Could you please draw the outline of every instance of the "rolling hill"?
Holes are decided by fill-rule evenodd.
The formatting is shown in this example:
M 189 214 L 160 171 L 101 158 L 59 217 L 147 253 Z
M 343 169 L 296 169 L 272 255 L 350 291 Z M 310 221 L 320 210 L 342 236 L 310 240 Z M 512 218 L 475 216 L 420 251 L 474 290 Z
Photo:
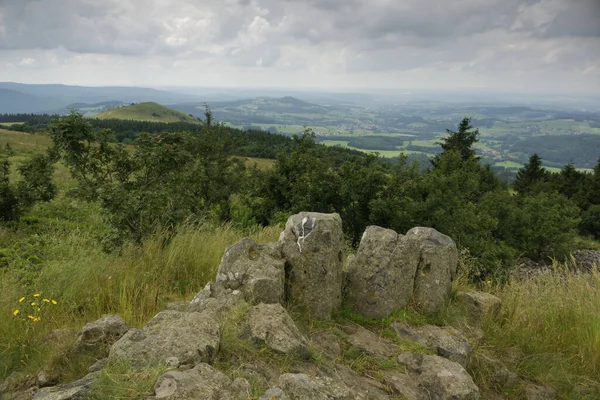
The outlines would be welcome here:
M 161 105 L 153 102 L 145 102 L 128 106 L 111 109 L 97 115 L 93 118 L 106 119 L 112 119 L 133 120 L 157 122 L 162 122 L 166 123 L 173 122 L 179 122 L 200 123 L 197 119 L 187 114 Z

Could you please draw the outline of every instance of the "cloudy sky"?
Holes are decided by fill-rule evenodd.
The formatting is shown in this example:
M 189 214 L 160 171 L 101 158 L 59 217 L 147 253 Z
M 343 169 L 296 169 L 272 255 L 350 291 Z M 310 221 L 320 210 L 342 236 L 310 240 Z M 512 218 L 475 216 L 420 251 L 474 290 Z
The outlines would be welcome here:
M 541 92 L 600 92 L 600 0 L 102 0 L 0 0 L 0 81 L 94 85 L 293 87 L 302 88 L 471 88 L 517 90 Z

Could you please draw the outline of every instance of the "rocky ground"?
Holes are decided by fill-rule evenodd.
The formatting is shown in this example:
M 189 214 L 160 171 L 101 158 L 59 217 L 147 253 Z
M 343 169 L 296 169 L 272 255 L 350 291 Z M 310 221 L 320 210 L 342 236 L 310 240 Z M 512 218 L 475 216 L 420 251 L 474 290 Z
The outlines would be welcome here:
M 278 243 L 259 245 L 246 238 L 226 250 L 215 281 L 210 283 L 188 303 L 172 303 L 140 329 L 129 328 L 119 316 L 111 315 L 89 323 L 79 332 L 54 330 L 46 338 L 50 341 L 71 335 L 78 336 L 71 353 L 93 351 L 97 360 L 82 379 L 59 386 L 51 370 L 42 370 L 35 378 L 13 374 L 0 385 L 0 398 L 47 400 L 103 398 L 97 383 L 117 364 L 134 371 L 158 367 L 161 372 L 148 399 L 277 400 L 424 399 L 502 399 L 501 393 L 519 387 L 526 399 L 552 399 L 557 396 L 551 389 L 523 380 L 496 358 L 481 356 L 472 361 L 472 348 L 486 342 L 479 323 L 498 314 L 501 304 L 497 297 L 481 292 L 460 292 L 453 297 L 466 316 L 466 322 L 459 327 L 423 323 L 429 316 L 438 314 L 447 303 L 457 266 L 457 249 L 450 238 L 430 228 L 414 228 L 404 235 L 376 226 L 367 228 L 356 256 L 344 258 L 341 220 L 337 214 L 301 213 L 290 217 Z M 478 388 L 469 372 L 473 362 L 489 374 L 496 390 Z M 409 305 L 420 312 L 425 318 L 402 319 L 397 316 Z

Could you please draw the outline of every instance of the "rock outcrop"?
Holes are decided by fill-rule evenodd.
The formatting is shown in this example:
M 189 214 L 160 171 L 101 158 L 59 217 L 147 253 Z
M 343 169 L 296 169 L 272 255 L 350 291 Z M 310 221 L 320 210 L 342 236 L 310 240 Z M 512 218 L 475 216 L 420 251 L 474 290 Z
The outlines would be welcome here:
M 378 318 L 383 318 L 388 316 L 398 309 L 408 306 L 413 293 L 414 281 L 419 259 L 419 242 L 410 237 L 399 235 L 395 231 L 375 226 L 369 226 L 363 234 L 357 254 L 349 264 L 347 271 L 346 296 L 348 300 L 358 312 L 367 317 Z
M 299 330 L 293 320 L 282 306 L 278 304 L 259 304 L 249 310 L 245 322 L 245 335 L 255 342 L 266 345 L 270 349 L 286 354 L 294 354 L 306 358 L 310 355 L 309 351 L 308 340 Z
M 456 245 L 452 239 L 432 228 L 416 227 L 407 232 L 406 237 L 417 240 L 420 247 L 420 257 L 415 278 L 414 287 L 414 302 L 423 312 L 430 313 L 436 313 L 440 311 L 447 297 L 450 293 L 452 281 L 456 272 L 458 256 Z
M 131 329 L 118 341 L 112 346 L 109 356 L 109 361 L 118 362 L 125 362 L 135 367 L 165 364 L 172 358 L 177 358 L 177 365 L 195 365 L 201 362 L 209 362 L 213 360 L 218 350 L 220 341 L 220 325 L 211 312 L 206 311 L 201 313 L 185 312 L 167 310 L 161 312 L 154 317 L 141 329 Z
M 260 400 L 385 400 L 399 397 L 417 400 L 476 400 L 480 398 L 479 390 L 465 369 L 469 363 L 472 349 L 464 336 L 454 328 L 429 325 L 415 327 L 406 323 L 377 321 L 372 330 L 351 322 L 316 321 L 330 319 L 340 307 L 344 296 L 357 312 L 368 318 L 385 318 L 412 303 L 425 313 L 437 313 L 445 303 L 456 270 L 457 260 L 456 246 L 450 238 L 430 228 L 413 228 L 405 236 L 377 226 L 367 227 L 355 257 L 347 262 L 344 273 L 342 222 L 338 214 L 301 213 L 290 217 L 278 243 L 258 244 L 250 239 L 243 239 L 225 251 L 215 281 L 209 283 L 189 302 L 170 303 L 168 309 L 157 314 L 142 329 L 129 329 L 118 316 L 109 316 L 85 325 L 74 348 L 110 346 L 109 356 L 91 366 L 89 375 L 74 383 L 39 389 L 35 395 L 36 400 L 86 399 L 94 381 L 107 364 L 125 363 L 135 370 L 159 365 L 169 370 L 155 382 L 153 395 L 149 400 L 203 398 L 217 400 L 246 400 L 257 396 L 255 382 L 262 384 Z M 475 292 L 458 295 L 476 323 L 498 313 L 499 301 L 494 296 Z M 250 360 L 248 354 L 235 354 L 236 339 L 249 349 L 271 350 L 267 354 L 282 353 L 281 359 L 293 361 L 284 371 L 270 364 L 278 358 Z M 311 324 L 324 327 L 304 334 L 286 308 L 306 312 Z M 498 383 L 510 388 L 519 378 L 499 366 Z M 231 362 L 246 379 L 229 377 L 217 369 L 224 362 Z M 32 385 L 55 384 L 38 376 L 22 393 L 33 392 Z M 361 374 L 355 363 L 377 369 L 375 374 Z M 417 352 L 434 351 L 437 355 L 403 353 L 407 346 Z M 0 388 L 13 386 L 13 378 Z M 235 347 L 224 352 L 227 343 Z M 497 368 L 492 359 L 489 368 Z
M 311 318 L 326 319 L 331 318 L 333 312 L 341 307 L 342 299 L 342 282 L 343 273 L 342 269 L 344 260 L 342 222 L 338 214 L 326 214 L 303 212 L 289 218 L 280 237 L 280 243 L 282 254 L 286 261 L 286 291 L 287 301 L 291 304 L 298 305 L 306 309 Z
M 285 262 L 276 243 L 271 243 L 263 245 L 256 244 L 252 239 L 246 238 L 226 249 L 217 273 L 216 281 L 228 289 L 239 290 L 243 293 L 246 300 L 256 303 L 282 303 L 284 298 L 284 266 Z

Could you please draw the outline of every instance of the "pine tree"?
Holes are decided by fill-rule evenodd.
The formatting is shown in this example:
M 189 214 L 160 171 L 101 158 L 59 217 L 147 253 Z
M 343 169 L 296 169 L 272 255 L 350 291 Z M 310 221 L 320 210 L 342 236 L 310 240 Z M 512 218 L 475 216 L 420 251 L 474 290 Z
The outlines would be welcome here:
M 471 122 L 471 118 L 464 118 L 458 126 L 458 130 L 456 132 L 446 129 L 449 136 L 442 139 L 442 142 L 438 142 L 441 146 L 443 150 L 442 154 L 434 158 L 432 162 L 434 166 L 438 163 L 439 159 L 443 154 L 451 151 L 455 151 L 459 152 L 463 161 L 471 159 L 479 159 L 475 155 L 475 151 L 472 147 L 478 140 L 479 130 L 472 127 Z
M 514 188 L 521 194 L 531 193 L 538 184 L 547 180 L 548 172 L 542 166 L 542 159 L 535 153 L 529 158 L 529 162 L 519 169 L 514 184 Z

